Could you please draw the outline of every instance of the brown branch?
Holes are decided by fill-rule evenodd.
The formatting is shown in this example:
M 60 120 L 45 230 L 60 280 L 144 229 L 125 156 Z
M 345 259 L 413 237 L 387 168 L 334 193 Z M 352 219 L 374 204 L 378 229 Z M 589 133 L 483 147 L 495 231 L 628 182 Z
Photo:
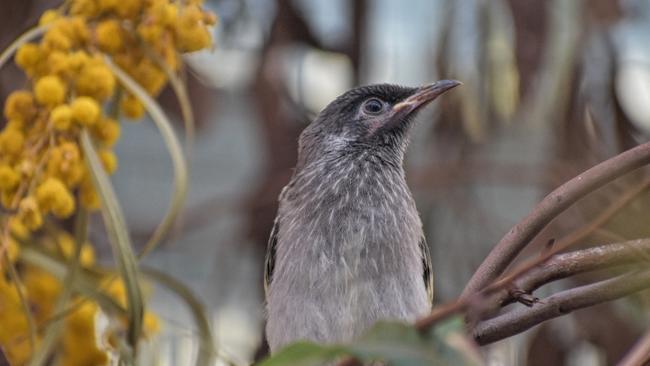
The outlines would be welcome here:
M 623 265 L 644 262 L 650 262 L 650 239 L 639 239 L 631 241 L 604 245 L 562 254 L 557 254 L 541 265 L 532 269 L 511 283 L 510 289 L 501 290 L 496 296 L 497 302 L 503 306 L 517 300 L 516 296 L 513 296 L 513 292 L 528 294 L 542 286 L 548 283 L 569 277 L 582 273 L 610 268 Z
M 650 238 L 645 238 L 619 243 L 614 243 L 566 253 L 552 255 L 548 259 L 527 271 L 521 273 L 507 282 L 495 283 L 478 294 L 436 307 L 429 315 L 420 319 L 416 323 L 416 328 L 424 330 L 441 320 L 458 313 L 466 312 L 470 309 L 485 311 L 494 306 L 503 306 L 513 302 L 528 299 L 526 295 L 548 283 L 583 273 L 646 261 L 650 262 Z
M 650 142 L 628 150 L 591 168 L 559 187 L 548 195 L 521 221 L 508 232 L 489 254 L 474 274 L 466 286 L 461 297 L 465 297 L 484 288 L 498 278 L 519 253 L 548 223 L 578 200 L 609 182 L 627 173 L 650 163 Z
M 647 331 L 635 344 L 632 348 L 617 365 L 620 366 L 631 366 L 646 365 L 650 360 L 650 331 Z
M 485 345 L 511 336 L 522 332 L 544 321 L 567 314 L 575 310 L 620 298 L 650 287 L 650 270 L 627 274 L 595 283 L 563 291 L 541 300 L 532 307 L 520 307 L 496 317 L 479 323 L 473 330 L 473 336 L 478 345 Z

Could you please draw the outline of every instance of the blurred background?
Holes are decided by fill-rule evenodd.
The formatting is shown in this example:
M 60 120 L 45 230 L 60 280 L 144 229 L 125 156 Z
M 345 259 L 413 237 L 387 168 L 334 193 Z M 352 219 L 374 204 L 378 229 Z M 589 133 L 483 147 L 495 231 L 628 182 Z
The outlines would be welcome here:
M 295 163 L 298 134 L 329 101 L 355 85 L 382 82 L 416 85 L 446 78 L 460 79 L 465 85 L 442 97 L 420 115 L 406 163 L 409 183 L 417 201 L 432 252 L 437 303 L 453 300 L 493 245 L 551 189 L 601 160 L 648 139 L 650 119 L 650 2 L 643 0 L 357 0 L 206 0 L 204 5 L 219 15 L 213 51 L 188 55 L 190 96 L 199 122 L 191 160 L 191 187 L 186 209 L 171 238 L 144 261 L 188 284 L 207 306 L 220 350 L 238 362 L 252 362 L 261 342 L 263 325 L 262 263 L 280 189 L 287 183 Z M 646 298 L 642 295 L 587 309 L 541 325 L 518 337 L 488 347 L 490 364 L 571 365 L 606 365 L 618 361 L 647 325 Z M 136 244 L 145 243 L 164 213 L 172 187 L 172 166 L 155 126 L 147 121 L 125 124 L 116 150 L 121 165 L 113 179 Z M 161 289 L 155 289 L 151 305 L 164 322 L 156 353 L 160 365 L 186 365 L 196 352 L 196 339 L 186 309 Z M 608 202 L 644 181 L 640 173 L 612 183 L 559 217 L 538 240 L 537 247 L 571 232 L 599 214 Z M 649 236 L 650 195 L 644 194 L 580 244 L 589 245 Z M 40 12 L 61 2 L 50 0 L 4 0 L 0 2 L 0 47 L 37 22 Z M 12 64 L 0 72 L 1 99 L 25 82 Z M 167 89 L 159 99 L 182 131 L 180 112 L 172 92 Z M 100 228 L 91 233 L 102 259 L 111 260 L 110 250 Z M 541 290 L 546 291 L 592 279 L 587 276 Z

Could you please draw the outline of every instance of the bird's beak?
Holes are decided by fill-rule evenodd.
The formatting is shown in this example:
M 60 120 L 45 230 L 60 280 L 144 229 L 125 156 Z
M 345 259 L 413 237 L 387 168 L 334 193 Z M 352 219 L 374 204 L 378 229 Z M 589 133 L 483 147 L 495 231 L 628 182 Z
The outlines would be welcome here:
M 463 84 L 459 81 L 453 80 L 441 80 L 434 83 L 418 88 L 415 93 L 408 97 L 404 100 L 394 105 L 392 109 L 394 114 L 403 114 L 401 115 L 409 114 L 414 111 L 434 100 L 439 96 L 449 90 Z

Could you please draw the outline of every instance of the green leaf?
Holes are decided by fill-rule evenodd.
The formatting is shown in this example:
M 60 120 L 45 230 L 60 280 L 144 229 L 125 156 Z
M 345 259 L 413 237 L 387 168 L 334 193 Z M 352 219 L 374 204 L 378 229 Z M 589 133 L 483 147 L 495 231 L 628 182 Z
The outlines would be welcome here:
M 347 356 L 351 356 L 367 364 L 377 360 L 392 366 L 464 365 L 473 365 L 480 364 L 480 360 L 474 353 L 476 349 L 458 347 L 457 337 L 464 337 L 464 324 L 454 319 L 454 323 L 444 323 L 440 330 L 435 330 L 428 334 L 422 334 L 411 325 L 398 322 L 379 322 L 362 337 L 347 345 L 319 345 L 307 342 L 300 342 L 290 345 L 263 362 L 259 366 L 307 366 L 324 365 Z M 448 340 L 455 341 L 448 344 Z
M 109 179 L 104 169 L 89 135 L 84 129 L 81 134 L 81 143 L 93 181 L 102 202 L 101 210 L 108 236 L 117 265 L 119 273 L 126 289 L 128 330 L 127 337 L 129 343 L 135 353 L 137 349 L 137 343 L 141 335 L 144 310 L 142 295 L 138 279 L 137 261 L 133 251 L 128 231 L 120 205 Z
M 392 366 L 409 366 L 430 365 L 434 364 L 439 365 L 445 364 L 444 360 L 439 357 L 431 343 L 424 338 L 418 331 L 411 326 L 403 323 L 382 322 L 375 325 L 365 336 L 348 347 L 351 354 L 363 361 L 383 361 L 388 363 Z
M 326 346 L 308 342 L 296 342 L 283 349 L 270 358 L 263 361 L 259 366 L 319 366 L 333 360 L 338 356 L 342 356 L 346 354 L 345 348 L 334 346 Z
M 137 97 L 143 104 L 145 108 L 158 128 L 166 145 L 171 157 L 174 171 L 174 190 L 168 211 L 139 255 L 140 258 L 152 250 L 167 233 L 171 228 L 182 208 L 187 194 L 188 178 L 188 170 L 181 146 L 176 136 L 169 120 L 157 102 L 134 80 L 129 75 L 116 65 L 107 57 L 105 57 L 105 62 L 125 89 Z
M 164 286 L 173 292 L 186 303 L 193 317 L 199 333 L 199 349 L 196 364 L 197 366 L 210 365 L 214 365 L 216 354 L 214 347 L 215 342 L 207 315 L 205 309 L 202 304 L 189 288 L 182 283 L 171 276 L 157 270 L 150 268 L 142 268 L 142 274 Z

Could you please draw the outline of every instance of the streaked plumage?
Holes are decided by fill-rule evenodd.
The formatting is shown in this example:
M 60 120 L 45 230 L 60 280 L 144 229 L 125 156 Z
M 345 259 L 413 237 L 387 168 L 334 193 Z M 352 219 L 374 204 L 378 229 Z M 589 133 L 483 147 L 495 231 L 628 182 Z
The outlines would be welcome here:
M 302 339 L 328 343 L 346 341 L 358 336 L 378 320 L 385 319 L 412 321 L 430 311 L 433 289 L 433 280 L 428 250 L 416 206 L 406 183 L 402 163 L 408 140 L 408 132 L 416 111 L 429 101 L 459 83 L 447 81 L 422 88 L 408 88 L 383 84 L 353 89 L 332 102 L 301 135 L 298 161 L 293 177 L 279 197 L 280 204 L 269 242 L 265 272 L 265 286 L 267 301 L 267 337 L 272 351 L 294 341 Z

